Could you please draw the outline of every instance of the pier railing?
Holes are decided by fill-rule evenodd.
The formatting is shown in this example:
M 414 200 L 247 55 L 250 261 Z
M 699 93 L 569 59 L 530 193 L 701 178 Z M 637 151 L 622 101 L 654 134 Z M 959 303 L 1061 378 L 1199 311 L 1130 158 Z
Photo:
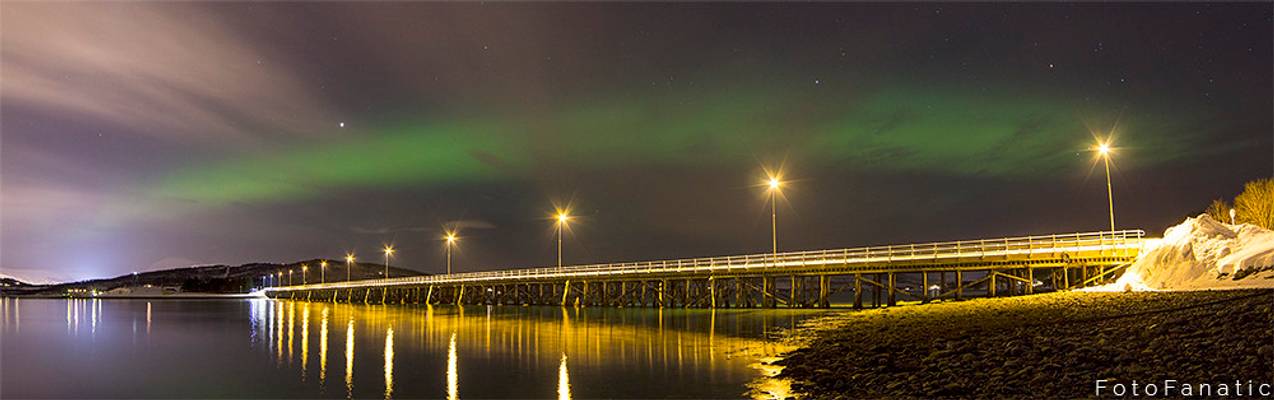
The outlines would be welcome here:
M 856 265 L 903 264 L 931 261 L 935 263 L 956 262 L 961 260 L 1062 258 L 1075 255 L 1130 258 L 1140 251 L 1145 234 L 1143 230 L 1108 231 L 984 239 L 820 250 L 663 260 L 512 269 L 397 278 L 361 280 L 266 288 L 267 291 L 315 290 L 429 284 L 459 284 L 475 282 L 617 277 L 626 278 L 642 274 L 675 273 L 779 273 L 789 269 L 833 265 L 848 268 Z

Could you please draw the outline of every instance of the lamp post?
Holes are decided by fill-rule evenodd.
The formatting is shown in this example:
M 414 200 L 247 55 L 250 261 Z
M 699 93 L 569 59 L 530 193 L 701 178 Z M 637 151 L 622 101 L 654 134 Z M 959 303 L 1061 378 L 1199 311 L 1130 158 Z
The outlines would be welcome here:
M 288 272 L 288 285 L 290 286 L 293 284 L 292 279 L 292 269 L 289 269 Z
M 320 284 L 325 283 L 325 271 L 327 264 L 328 264 L 326 260 L 321 260 L 320 263 L 320 278 L 321 276 Z
M 277 274 L 275 281 L 276 286 L 278 286 L 282 284 L 283 271 L 278 271 Z
M 445 241 L 446 249 L 447 273 L 449 276 L 452 272 L 452 249 L 455 245 L 458 239 L 455 232 L 448 231 L 444 237 Z
M 351 252 L 346 254 L 345 259 L 347 266 L 347 282 L 351 280 L 351 266 L 355 259 L 355 255 Z
M 303 264 L 301 265 L 302 275 L 302 283 L 303 285 L 307 284 L 307 281 L 306 274 L 308 270 L 308 266 L 307 264 Z
M 1112 233 L 1115 229 L 1113 206 L 1113 191 L 1111 181 L 1109 162 L 1112 149 L 1109 144 L 1109 142 L 1102 142 L 1097 145 L 1096 149 L 1104 164 L 1105 170 L 1108 193 L 1108 204 L 1110 227 Z
M 570 219 L 569 211 L 559 209 L 555 217 L 556 221 L 557 237 L 557 264 L 560 269 L 563 263 L 562 256 L 563 230 Z
M 776 210 L 777 206 L 777 195 L 779 194 L 782 183 L 777 175 L 771 175 L 767 182 L 768 191 L 770 195 L 770 199 L 772 222 L 772 252 L 773 260 L 776 265 L 778 260 L 777 249 L 777 214 Z
M 387 279 L 390 277 L 389 272 L 389 265 L 390 259 L 395 250 L 391 245 L 385 245 L 383 250 L 385 257 L 385 265 L 384 278 Z

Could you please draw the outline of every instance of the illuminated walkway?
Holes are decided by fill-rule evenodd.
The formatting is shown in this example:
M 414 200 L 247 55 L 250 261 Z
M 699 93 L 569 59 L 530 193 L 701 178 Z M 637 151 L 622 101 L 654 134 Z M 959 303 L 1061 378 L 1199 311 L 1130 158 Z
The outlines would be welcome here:
M 1032 293 L 1037 290 L 1064 290 L 1108 281 L 1138 255 L 1145 239 L 1142 229 L 989 239 L 685 259 L 499 270 L 494 271 L 327 283 L 266 288 L 267 296 L 374 303 L 545 304 L 569 305 L 687 307 L 829 307 L 831 297 L 840 292 L 852 292 L 854 306 L 861 307 L 867 291 L 872 305 L 894 305 L 901 294 L 922 301 L 966 296 L 975 293 L 991 296 Z

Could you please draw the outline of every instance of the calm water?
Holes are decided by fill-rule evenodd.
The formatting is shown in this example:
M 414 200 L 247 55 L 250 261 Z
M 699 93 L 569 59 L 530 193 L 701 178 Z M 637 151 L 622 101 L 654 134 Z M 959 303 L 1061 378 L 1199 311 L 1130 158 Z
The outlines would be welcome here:
M 503 398 L 695 397 L 734 398 L 746 396 L 747 384 L 762 375 L 757 356 L 776 349 L 763 339 L 765 332 L 789 327 L 819 312 L 779 310 L 684 310 L 530 307 L 376 306 L 268 300 L 104 300 L 2 299 L 0 305 L 0 398 L 123 398 L 152 397 L 317 398 Z

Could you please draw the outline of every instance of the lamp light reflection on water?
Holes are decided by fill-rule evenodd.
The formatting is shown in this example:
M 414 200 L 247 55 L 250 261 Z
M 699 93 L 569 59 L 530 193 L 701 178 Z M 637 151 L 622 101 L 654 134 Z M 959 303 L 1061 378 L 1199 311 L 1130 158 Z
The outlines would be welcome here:
M 301 373 L 302 381 L 304 382 L 307 376 L 308 360 L 308 325 L 310 313 L 309 303 L 305 303 L 302 310 L 301 333 Z
M 328 307 L 324 306 L 321 311 L 320 334 L 319 345 L 320 349 L 319 353 L 320 367 L 320 372 L 319 376 L 321 388 L 325 385 L 328 347 Z
M 447 384 L 447 400 L 458 400 L 458 379 L 457 364 L 456 341 L 456 333 L 452 332 L 448 348 L 447 370 L 446 374 Z
M 567 354 L 562 353 L 560 361 L 559 372 L 558 390 L 558 400 L 569 400 L 572 398 L 570 388 L 568 367 L 567 366 Z
M 386 331 L 384 358 L 385 399 L 389 399 L 392 398 L 393 388 L 393 373 L 394 351 L 394 332 L 392 327 L 388 327 Z
M 295 322 L 295 309 L 296 303 L 292 302 L 288 303 L 287 322 L 287 355 L 289 366 L 292 362 L 293 357 Z
M 585 389 L 587 396 L 607 397 L 625 393 L 647 396 L 672 391 L 710 397 L 717 392 L 698 381 L 706 376 L 715 382 L 735 380 L 742 388 L 752 380 L 776 372 L 750 361 L 768 346 L 755 331 L 778 326 L 789 328 L 796 324 L 781 314 L 724 311 L 561 309 L 486 306 L 476 316 L 472 307 L 436 306 L 409 307 L 332 304 L 278 301 L 277 340 L 280 366 L 305 375 L 308 364 L 308 318 L 316 317 L 318 341 L 316 355 L 319 359 L 318 385 L 308 384 L 321 397 L 326 386 L 329 322 L 333 317 L 347 320 L 345 332 L 345 386 L 347 398 L 374 396 L 380 388 L 369 386 L 357 396 L 353 391 L 355 340 L 383 340 L 383 397 L 429 397 L 431 392 L 451 400 L 459 399 L 458 354 L 462 346 L 479 357 L 474 365 L 485 365 L 484 356 L 491 360 L 514 358 L 521 360 L 510 368 L 529 368 L 509 385 L 524 385 L 535 376 L 550 379 L 557 366 L 553 392 L 517 393 L 521 396 L 573 398 Z M 430 384 L 412 362 L 413 379 L 394 383 L 395 356 L 399 352 L 410 360 L 447 357 L 441 381 Z M 637 374 L 624 385 L 598 387 L 589 383 L 608 373 Z M 479 385 L 468 388 L 469 396 L 498 397 L 503 394 L 498 387 Z M 289 364 L 282 364 L 283 314 L 287 314 Z M 370 328 L 363 339 L 355 338 L 356 319 Z M 471 382 L 482 382 L 486 376 L 479 369 Z M 783 393 L 782 387 L 763 386 L 769 393 Z M 301 365 L 292 364 L 293 348 L 302 353 L 296 356 Z M 311 307 L 319 307 L 320 313 L 309 313 Z M 576 376 L 570 376 L 570 366 L 576 367 Z M 260 323 L 260 330 L 276 329 Z M 741 326 L 751 334 L 740 336 Z M 549 361 L 548 365 L 531 359 Z
M 346 333 L 345 356 L 346 363 L 345 366 L 345 383 L 347 391 L 347 398 L 352 398 L 353 378 L 354 350 L 355 341 L 354 336 L 355 331 L 353 315 L 351 315 L 347 325 Z

